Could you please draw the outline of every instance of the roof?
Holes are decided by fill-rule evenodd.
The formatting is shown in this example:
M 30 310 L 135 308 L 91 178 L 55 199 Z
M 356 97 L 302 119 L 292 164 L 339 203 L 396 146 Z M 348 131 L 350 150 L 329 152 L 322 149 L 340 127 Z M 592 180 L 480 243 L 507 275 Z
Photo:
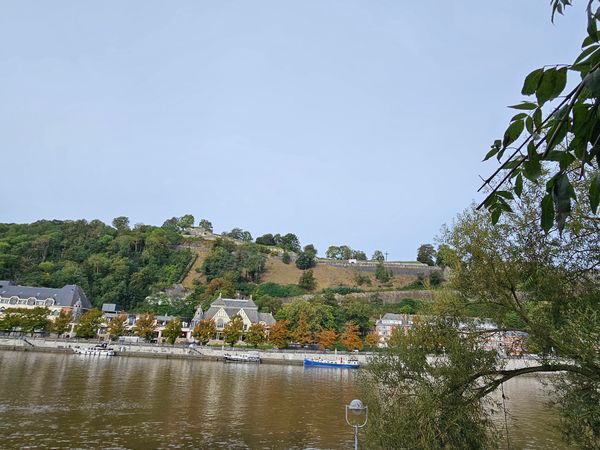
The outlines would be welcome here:
M 119 305 L 108 303 L 106 303 L 102 305 L 102 312 L 106 312 L 115 313 L 122 311 L 121 307 Z
M 271 313 L 265 313 L 259 312 L 258 315 L 259 322 L 263 322 L 268 325 L 272 325 L 276 322 L 274 318 Z
M 212 319 L 219 310 L 223 309 L 230 318 L 239 314 L 242 309 L 252 324 L 253 323 L 264 322 L 267 324 L 271 324 L 275 322 L 273 316 L 269 313 L 259 313 L 257 305 L 250 299 L 229 299 L 221 297 L 214 301 L 204 315 L 204 318 L 208 320 Z
M 22 299 L 25 298 L 27 299 L 32 297 L 40 300 L 53 299 L 56 306 L 70 307 L 74 307 L 79 301 L 82 309 L 91 309 L 92 307 L 83 290 L 77 285 L 66 285 L 61 288 L 35 287 L 15 285 L 9 281 L 0 281 L 0 296 L 6 298 L 16 296 Z

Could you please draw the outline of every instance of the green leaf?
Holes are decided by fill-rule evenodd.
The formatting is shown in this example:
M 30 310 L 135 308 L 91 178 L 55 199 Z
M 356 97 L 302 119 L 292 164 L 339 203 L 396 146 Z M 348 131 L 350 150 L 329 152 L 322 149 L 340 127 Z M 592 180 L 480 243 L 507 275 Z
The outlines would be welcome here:
M 590 91 L 593 96 L 600 96 L 600 70 L 596 69 L 585 77 L 584 82 L 585 87 Z
M 519 120 L 511 123 L 507 129 L 504 135 L 503 143 L 503 147 L 507 147 L 518 138 L 521 134 L 524 128 L 524 120 Z
M 520 113 L 518 114 L 517 114 L 511 118 L 511 122 L 518 120 L 522 120 L 528 117 L 530 117 L 525 113 Z
M 525 78 L 523 87 L 521 91 L 522 95 L 531 95 L 535 93 L 537 89 L 543 73 L 544 72 L 542 68 L 533 71 Z
M 541 127 L 542 121 L 542 113 L 541 108 L 538 108 L 533 114 L 533 119 L 536 129 L 538 129 Z
M 548 233 L 552 227 L 554 220 L 554 203 L 551 194 L 546 194 L 543 198 L 541 204 L 541 208 L 542 212 L 541 217 L 541 226 L 544 231 Z
M 510 108 L 520 110 L 533 110 L 537 108 L 537 104 L 532 102 L 522 102 L 522 103 L 510 106 L 508 107 Z
M 485 156 L 483 161 L 485 161 L 489 159 L 495 155 L 499 150 L 499 148 L 495 146 L 492 146 L 490 151 Z
M 495 225 L 497 224 L 501 215 L 502 211 L 500 208 L 497 208 L 493 210 L 491 216 L 492 224 Z
M 508 191 L 497 191 L 496 194 L 501 197 L 508 199 L 514 199 L 514 196 Z
M 571 212 L 571 198 L 575 198 L 575 192 L 566 173 L 564 173 L 557 178 L 552 190 L 552 195 L 554 203 L 555 215 L 557 227 L 561 233 L 563 229 L 567 218 Z
M 589 189 L 589 199 L 592 212 L 595 214 L 597 213 L 598 206 L 600 202 L 600 172 L 595 174 L 591 181 Z
M 520 174 L 516 177 L 514 191 L 516 195 L 520 198 L 523 190 L 523 178 L 521 174 Z
M 596 45 L 594 45 L 589 47 L 582 51 L 578 57 L 576 59 L 573 64 L 576 64 L 580 62 L 586 58 L 587 56 L 596 51 L 600 48 L 600 46 Z
M 528 116 L 525 121 L 526 127 L 526 131 L 527 129 L 528 133 L 533 134 L 534 130 L 534 125 L 532 117 Z
M 542 168 L 538 154 L 534 143 L 530 142 L 527 147 L 528 153 L 527 160 L 523 164 L 523 173 L 526 178 L 534 182 L 542 173 Z
M 566 85 L 567 77 L 567 69 L 565 67 L 559 69 L 551 68 L 543 72 L 541 80 L 535 93 L 539 104 L 541 105 L 555 98 L 562 93 Z

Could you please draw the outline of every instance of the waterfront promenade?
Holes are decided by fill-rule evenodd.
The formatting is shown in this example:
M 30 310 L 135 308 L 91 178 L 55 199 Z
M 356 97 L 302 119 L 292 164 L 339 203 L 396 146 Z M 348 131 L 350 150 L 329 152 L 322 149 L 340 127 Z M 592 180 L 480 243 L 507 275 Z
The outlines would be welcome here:
M 111 343 L 111 347 L 115 349 L 117 356 L 132 356 L 169 359 L 224 360 L 225 354 L 251 352 L 258 352 L 263 363 L 294 365 L 302 365 L 304 358 L 322 357 L 332 359 L 350 356 L 357 359 L 362 366 L 368 365 L 369 359 L 376 353 L 370 352 L 347 352 L 319 351 L 304 349 L 293 350 L 289 349 L 283 350 L 272 349 L 260 350 L 249 348 L 183 345 L 154 344 L 146 343 Z M 33 338 L 28 337 L 0 337 L 0 350 L 27 351 L 33 351 L 51 353 L 73 353 L 75 348 L 91 348 L 99 343 L 95 340 L 72 339 Z M 535 357 L 525 357 L 521 358 L 507 358 L 501 363 L 505 369 L 519 369 L 534 366 L 539 363 Z

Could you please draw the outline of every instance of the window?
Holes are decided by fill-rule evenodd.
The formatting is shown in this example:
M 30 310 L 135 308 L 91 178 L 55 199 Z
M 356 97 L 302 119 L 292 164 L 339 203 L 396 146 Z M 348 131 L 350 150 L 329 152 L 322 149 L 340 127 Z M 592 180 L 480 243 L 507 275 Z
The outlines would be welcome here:
M 221 318 L 217 320 L 217 328 L 223 328 L 224 326 L 224 320 Z

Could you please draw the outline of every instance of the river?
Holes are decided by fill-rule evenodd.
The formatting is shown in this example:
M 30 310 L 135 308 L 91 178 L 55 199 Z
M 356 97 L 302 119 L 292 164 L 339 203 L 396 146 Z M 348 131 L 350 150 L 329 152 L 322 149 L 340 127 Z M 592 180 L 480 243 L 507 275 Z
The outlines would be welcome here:
M 352 448 L 352 431 L 345 423 L 343 406 L 358 395 L 355 371 L 334 369 L 305 369 L 301 366 L 234 364 L 210 361 L 176 360 L 124 357 L 102 358 L 63 354 L 0 351 L 0 448 L 123 448 L 140 449 L 163 448 L 226 448 L 253 449 Z M 560 440 L 557 417 L 543 405 L 547 399 L 541 384 L 535 377 L 510 380 L 505 389 L 508 396 L 510 448 L 567 448 Z M 504 415 L 500 414 L 496 418 L 503 434 Z

